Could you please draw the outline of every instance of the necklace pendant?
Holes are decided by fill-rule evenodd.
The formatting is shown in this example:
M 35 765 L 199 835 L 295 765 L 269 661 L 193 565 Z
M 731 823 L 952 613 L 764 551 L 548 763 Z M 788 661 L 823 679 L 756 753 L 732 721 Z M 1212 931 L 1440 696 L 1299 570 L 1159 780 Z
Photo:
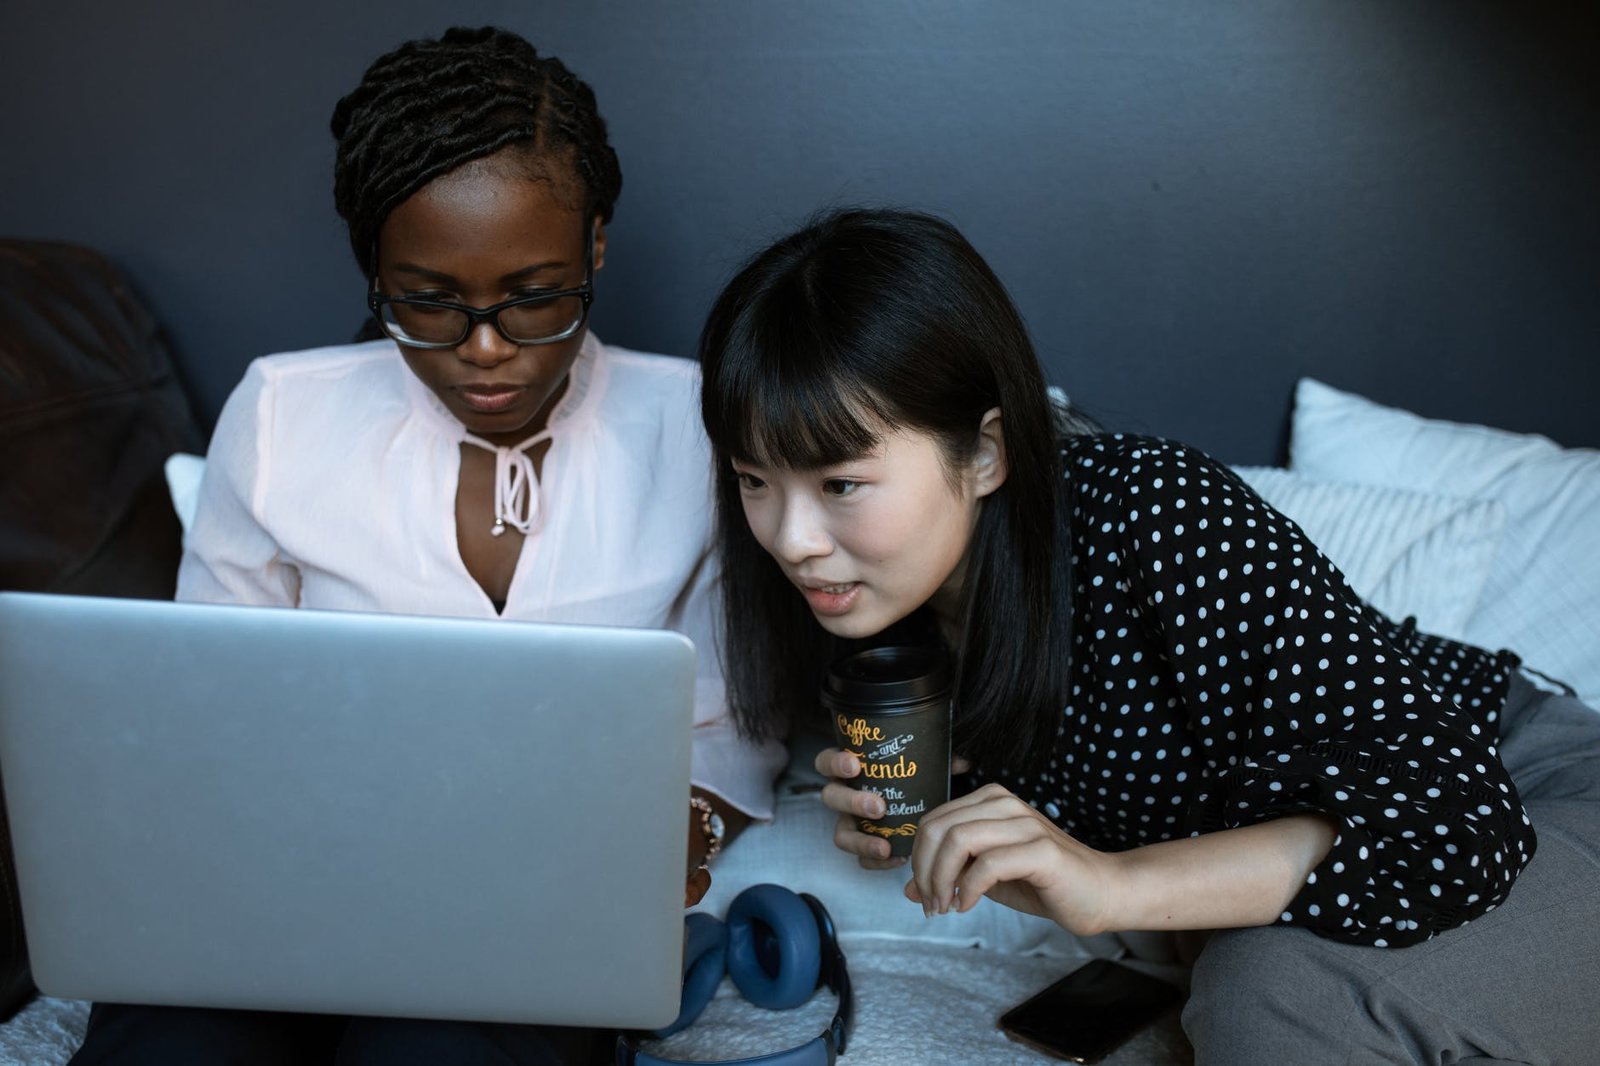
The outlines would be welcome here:
M 503 536 L 506 530 L 506 526 L 503 519 L 497 517 L 491 530 L 491 535 L 495 537 Z

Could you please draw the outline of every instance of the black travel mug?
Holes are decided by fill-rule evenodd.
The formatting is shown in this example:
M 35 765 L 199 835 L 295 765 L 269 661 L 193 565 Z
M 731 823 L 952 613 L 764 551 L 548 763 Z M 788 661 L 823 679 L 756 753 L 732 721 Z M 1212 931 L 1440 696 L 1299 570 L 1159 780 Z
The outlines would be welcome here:
M 949 800 L 950 768 L 951 668 L 947 654 L 939 649 L 910 646 L 890 646 L 855 653 L 836 661 L 828 670 L 821 698 L 842 748 L 858 756 L 863 770 L 852 786 L 879 794 L 885 801 L 888 813 L 881 819 L 857 818 L 860 831 L 888 839 L 893 857 L 910 855 L 922 815 Z

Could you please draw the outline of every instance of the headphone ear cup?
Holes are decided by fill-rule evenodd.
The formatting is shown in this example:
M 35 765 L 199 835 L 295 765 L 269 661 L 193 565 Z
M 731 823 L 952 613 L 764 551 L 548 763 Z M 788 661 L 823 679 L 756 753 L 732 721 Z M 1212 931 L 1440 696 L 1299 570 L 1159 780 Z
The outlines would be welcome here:
M 671 1035 L 687 1027 L 700 1015 L 713 997 L 726 971 L 728 929 L 725 923 L 708 914 L 694 913 L 685 916 L 685 938 L 683 990 L 678 1017 L 666 1027 L 650 1032 L 652 1037 L 659 1038 Z
M 731 903 L 727 917 L 727 972 L 747 1000 L 765 1009 L 787 1009 L 803 1004 L 817 987 L 821 965 L 821 944 L 816 918 L 806 902 L 790 890 L 770 883 L 748 887 Z

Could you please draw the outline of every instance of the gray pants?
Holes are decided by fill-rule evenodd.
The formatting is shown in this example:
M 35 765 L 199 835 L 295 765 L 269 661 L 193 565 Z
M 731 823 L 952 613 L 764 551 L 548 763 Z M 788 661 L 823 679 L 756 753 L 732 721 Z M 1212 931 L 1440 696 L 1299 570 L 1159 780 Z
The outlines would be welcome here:
M 1183 1024 L 1196 1050 L 1196 1066 L 1365 1066 L 1369 1064 L 1475 1064 L 1508 1063 L 1589 1066 L 1600 1062 L 1600 714 L 1576 700 L 1543 692 L 1515 676 L 1502 721 L 1500 753 L 1539 835 L 1536 854 L 1501 907 L 1467 925 L 1410 948 L 1394 949 L 1359 947 L 1326 940 L 1298 928 L 1272 927 L 1222 931 L 1212 937 L 1196 962 Z

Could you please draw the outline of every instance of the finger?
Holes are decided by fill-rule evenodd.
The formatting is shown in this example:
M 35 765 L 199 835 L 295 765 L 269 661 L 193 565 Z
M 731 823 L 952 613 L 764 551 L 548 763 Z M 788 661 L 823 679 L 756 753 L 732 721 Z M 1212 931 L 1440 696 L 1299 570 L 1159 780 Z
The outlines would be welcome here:
M 1044 838 L 1044 828 L 1033 818 L 1012 816 L 995 819 L 978 819 L 962 821 L 949 827 L 934 850 L 917 855 L 915 867 L 919 892 L 930 907 L 940 913 L 946 913 L 957 904 L 957 889 L 969 866 L 993 849 L 1010 847 Z
M 951 760 L 951 774 L 963 774 L 968 772 L 971 768 L 971 762 L 967 758 L 960 756 L 953 756 Z
M 1000 785 L 991 783 L 969 793 L 946 802 L 924 816 L 921 823 L 925 826 L 930 821 L 986 803 L 1002 802 L 1008 800 L 1022 803 L 1014 794 Z
M 959 899 L 958 912 L 968 912 L 982 898 L 1008 884 L 1025 883 L 1037 889 L 1053 883 L 1057 872 L 1053 866 L 1061 857 L 1059 850 L 1052 847 L 1048 839 L 1036 838 L 986 850 L 972 861 L 955 882 Z
M 924 815 L 920 822 L 919 837 L 937 836 L 946 824 L 973 819 L 991 819 L 1013 816 L 1029 817 L 1044 822 L 1045 818 L 1024 801 L 999 786 L 986 786 L 979 791 L 947 802 Z
M 967 820 L 998 819 L 1011 816 L 1033 817 L 1043 821 L 1043 816 L 999 785 L 991 785 L 965 796 L 947 802 L 924 815 L 921 819 L 914 849 L 914 865 L 919 864 L 915 857 L 917 852 L 925 851 L 931 855 L 950 826 Z
M 908 863 L 908 858 L 903 856 L 897 856 L 886 859 L 862 858 L 858 859 L 858 863 L 863 869 L 872 870 L 886 870 L 900 867 Z
M 952 824 L 917 857 L 917 887 L 931 912 L 946 914 L 958 904 L 957 891 L 958 883 L 968 867 L 991 848 L 1004 847 L 1037 838 L 1041 834 L 1038 824 L 1028 818 L 982 818 Z
M 814 769 L 822 776 L 841 779 L 855 778 L 860 772 L 860 760 L 854 753 L 836 748 L 828 748 L 818 753 L 814 761 Z
M 881 818 L 886 814 L 887 808 L 885 800 L 877 794 L 868 790 L 858 789 L 835 781 L 824 786 L 821 795 L 824 804 L 834 811 L 870 819 Z
M 834 842 L 836 847 L 863 860 L 888 860 L 890 856 L 890 846 L 888 841 L 862 833 L 858 829 L 855 817 L 848 814 L 841 814 L 835 825 L 834 834 Z

